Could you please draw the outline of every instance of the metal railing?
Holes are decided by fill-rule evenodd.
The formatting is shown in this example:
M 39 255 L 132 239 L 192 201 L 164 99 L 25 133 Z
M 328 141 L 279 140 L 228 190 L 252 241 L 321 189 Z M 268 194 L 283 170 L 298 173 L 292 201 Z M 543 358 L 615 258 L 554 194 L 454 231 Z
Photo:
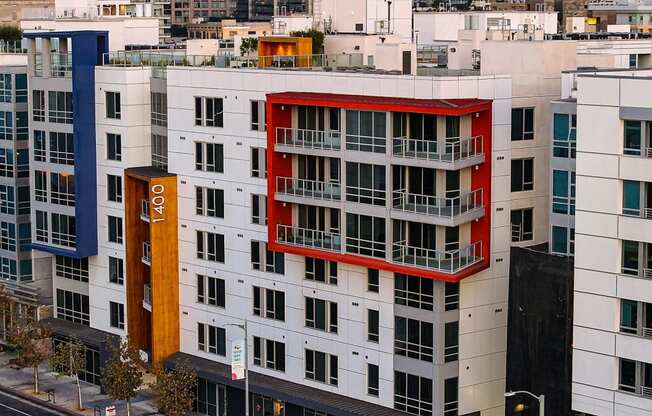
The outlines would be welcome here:
M 346 150 L 369 152 L 376 153 L 386 153 L 386 145 L 387 139 L 383 137 L 368 136 L 351 134 L 346 134 Z
M 285 244 L 341 252 L 341 234 L 331 233 L 318 230 L 290 226 L 281 224 L 277 224 L 277 242 Z
M 341 135 L 339 131 L 332 130 L 326 131 L 311 130 L 294 128 L 277 127 L 276 132 L 276 144 L 292 147 L 300 148 L 324 150 L 341 150 Z
M 478 189 L 453 198 L 440 197 L 409 193 L 404 188 L 396 191 L 393 191 L 392 204 L 393 209 L 405 212 L 448 218 L 453 218 L 472 211 L 479 209 L 483 207 L 483 189 Z
M 352 236 L 346 236 L 346 252 L 354 254 L 379 258 L 386 258 L 386 243 L 382 241 L 377 241 L 359 238 Z
M 648 268 L 642 268 L 638 269 L 634 268 L 630 268 L 622 266 L 621 269 L 621 273 L 627 275 L 640 277 L 646 279 L 652 279 L 652 269 Z
M 72 53 L 62 53 L 54 52 L 50 54 L 50 77 L 63 77 L 67 78 L 71 77 L 72 71 Z
M 425 160 L 448 162 L 453 162 L 479 156 L 483 154 L 483 144 L 482 135 L 465 138 L 447 138 L 443 140 L 433 140 L 411 139 L 403 137 L 393 139 L 392 154 L 396 157 Z
M 482 241 L 475 242 L 468 246 L 461 249 L 448 251 L 441 251 L 424 248 L 409 246 L 406 241 L 401 241 L 392 244 L 392 260 L 397 263 L 451 273 L 453 273 L 472 265 L 482 260 Z
M 638 209 L 632 208 L 625 208 L 624 206 L 623 211 L 623 215 L 626 216 L 637 217 L 645 219 L 652 219 L 652 208 L 642 208 Z
M 302 197 L 321 200 L 341 200 L 341 184 L 334 182 L 329 182 L 287 177 L 277 177 L 277 185 L 276 192 L 280 194 Z

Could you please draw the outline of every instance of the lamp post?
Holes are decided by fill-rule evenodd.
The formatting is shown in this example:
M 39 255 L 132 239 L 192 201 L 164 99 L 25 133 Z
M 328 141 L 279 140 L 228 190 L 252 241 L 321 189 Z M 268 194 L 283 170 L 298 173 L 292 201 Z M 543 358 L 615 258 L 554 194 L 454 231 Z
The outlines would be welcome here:
M 539 416 L 545 416 L 545 396 L 542 394 L 538 396 L 528 391 L 522 390 L 518 390 L 520 391 L 512 391 L 504 393 L 504 397 L 512 397 L 518 394 L 525 394 L 530 396 L 538 400 L 539 404 Z
M 248 322 L 246 318 L 243 324 L 237 324 L 233 323 L 229 324 L 226 324 L 226 326 L 234 326 L 239 328 L 244 331 L 245 341 L 244 345 L 245 351 L 244 350 L 245 362 L 245 416 L 249 416 L 249 388 L 248 365 L 248 328 L 247 324 Z

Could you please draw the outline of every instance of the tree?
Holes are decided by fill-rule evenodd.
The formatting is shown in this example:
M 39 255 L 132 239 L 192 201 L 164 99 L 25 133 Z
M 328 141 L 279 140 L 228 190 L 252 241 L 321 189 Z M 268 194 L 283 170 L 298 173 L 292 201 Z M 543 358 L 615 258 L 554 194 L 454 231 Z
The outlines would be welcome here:
M 312 38 L 312 54 L 322 54 L 324 45 L 324 37 L 325 37 L 324 33 L 318 30 L 314 29 L 308 29 L 310 30 L 298 31 L 294 31 L 290 33 L 291 36 L 296 37 L 308 37 Z
M 241 39 L 240 50 L 241 56 L 249 55 L 251 53 L 257 50 L 258 44 L 258 40 L 257 38 L 249 37 L 250 38 L 245 38 Z
M 66 342 L 62 342 L 57 345 L 54 353 L 50 359 L 50 368 L 59 375 L 73 377 L 76 381 L 78 393 L 78 406 L 79 410 L 84 410 L 82 400 L 81 386 L 79 377 L 79 373 L 85 369 L 86 365 L 86 348 L 78 339 L 72 339 Z
M 164 367 L 157 367 L 154 372 L 156 376 L 156 381 L 151 385 L 160 413 L 169 416 L 183 416 L 187 414 L 192 410 L 197 382 L 197 374 L 187 361 L 182 361 L 175 364 L 174 368 L 170 371 L 165 371 Z
M 18 355 L 11 363 L 21 368 L 33 368 L 34 374 L 34 389 L 35 393 L 39 394 L 39 375 L 38 368 L 40 364 L 49 358 L 52 352 L 52 346 L 49 330 L 39 322 L 29 319 L 25 319 L 13 325 L 10 335 L 10 343 L 14 345 Z
M 131 399 L 135 397 L 142 382 L 142 371 L 143 363 L 140 357 L 139 349 L 127 339 L 119 344 L 113 345 L 110 357 L 105 366 L 102 372 L 102 380 L 109 397 L 114 400 L 125 400 L 127 403 L 127 415 L 131 416 Z
M 20 29 L 16 26 L 4 25 L 0 25 L 0 41 L 4 41 L 15 42 L 20 41 L 22 37 L 22 33 Z

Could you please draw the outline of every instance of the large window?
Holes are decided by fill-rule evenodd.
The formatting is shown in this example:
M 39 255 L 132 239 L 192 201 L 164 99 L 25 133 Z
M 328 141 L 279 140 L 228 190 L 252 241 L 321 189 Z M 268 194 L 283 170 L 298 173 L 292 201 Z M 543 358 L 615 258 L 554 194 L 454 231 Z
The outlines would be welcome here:
M 43 171 L 35 170 L 34 173 L 34 186 L 35 200 L 41 202 L 47 202 L 47 173 Z
M 433 410 L 432 406 L 433 396 L 433 384 L 431 379 L 401 372 L 395 370 L 394 377 L 394 408 L 408 413 L 413 415 L 424 416 L 433 416 Z
M 266 131 L 266 102 L 262 100 L 258 101 L 252 100 L 251 103 L 251 122 L 250 124 L 251 130 L 260 131 Z
M 223 98 L 203 97 L 195 97 L 195 125 L 200 126 L 223 127 Z
M 576 128 L 577 118 L 575 114 L 569 114 L 555 113 L 553 121 L 553 157 L 570 158 L 575 159 L 576 155 Z
M 622 273 L 630 275 L 639 275 L 641 267 L 640 260 L 643 256 L 645 251 L 646 245 L 635 241 L 623 240 L 622 243 Z
M 0 213 L 2 214 L 15 215 L 15 188 L 11 186 L 7 185 L 0 185 Z
M 197 274 L 197 302 L 200 303 L 225 308 L 225 280 L 223 279 Z
M 121 135 L 112 133 L 107 133 L 106 137 L 107 143 L 107 159 L 115 161 L 121 161 L 122 156 Z
M 336 386 L 338 385 L 338 358 L 337 356 L 314 350 L 306 349 L 305 352 L 306 356 L 305 365 L 305 378 L 316 381 Z
M 113 216 L 108 216 L 108 241 L 115 243 L 122 244 L 123 242 L 122 218 Z
M 432 311 L 434 302 L 434 281 L 431 279 L 397 273 L 395 275 L 395 304 L 408 306 L 425 310 Z
M 445 323 L 444 346 L 444 362 L 458 361 L 459 343 L 459 321 L 454 321 Z
M 552 209 L 554 213 L 575 215 L 575 193 L 576 177 L 575 172 L 571 172 L 563 170 L 553 170 L 553 196 Z
M 0 256 L 0 279 L 11 280 L 17 280 L 17 264 L 15 260 Z
M 338 271 L 337 262 L 313 258 L 309 257 L 305 257 L 305 279 L 330 284 L 337 285 L 337 281 Z
M 623 180 L 623 215 L 637 216 L 637 217 L 641 215 L 641 192 L 642 194 L 641 184 L 639 181 Z
M 226 416 L 226 387 L 222 385 L 210 382 L 202 378 L 198 378 L 197 393 L 193 407 L 193 411 L 194 411 L 201 415 Z
M 375 293 L 379 293 L 380 281 L 380 274 L 378 269 L 374 269 L 368 268 L 367 271 L 367 291 Z
M 13 131 L 14 127 L 13 118 L 13 113 L 9 111 L 0 111 L 0 140 L 13 140 Z
M 384 218 L 348 213 L 346 215 L 346 251 L 350 253 L 381 258 L 385 257 L 386 242 L 385 229 L 385 220 Z
M 285 294 L 281 291 L 253 286 L 253 315 L 264 317 L 281 321 L 285 321 Z
M 267 199 L 266 195 L 251 194 L 252 211 L 251 216 L 253 224 L 263 225 L 267 225 L 267 215 L 266 211 L 267 203 Z
M 167 126 L 167 93 L 161 93 L 151 92 L 151 124 L 161 126 Z
M 51 218 L 52 232 L 51 236 L 52 238 L 51 242 L 58 245 L 70 247 L 76 247 L 76 234 L 75 217 L 62 214 L 52 213 Z
M 56 256 L 55 265 L 55 272 L 58 277 L 61 277 L 82 282 L 88 282 L 89 276 L 89 271 L 88 258 L 77 259 L 65 256 Z
M 57 310 L 56 308 L 57 318 L 66 320 L 82 324 L 88 326 L 90 325 L 89 306 L 89 300 L 88 296 L 74 292 L 61 289 L 57 289 L 56 294 L 57 292 Z
M 109 281 L 116 284 L 123 285 L 124 283 L 124 263 L 123 259 L 114 257 L 108 257 L 109 263 Z
M 575 232 L 574 228 L 570 228 L 559 226 L 552 226 L 551 247 L 551 252 L 555 254 L 564 255 L 574 255 L 574 236 Z
M 0 221 L 0 249 L 8 251 L 15 252 L 16 250 L 16 224 L 4 221 Z
M 48 121 L 50 122 L 57 123 L 72 124 L 73 114 L 73 100 L 71 92 L 53 91 L 48 91 Z
M 45 122 L 45 113 L 46 109 L 45 102 L 45 95 L 44 91 L 40 90 L 33 90 L 33 100 L 32 104 L 33 114 L 33 121 L 38 122 Z
M 68 165 L 74 165 L 74 141 L 73 134 L 69 133 L 55 132 L 49 132 L 50 142 L 50 163 L 54 163 Z
M 530 191 L 534 189 L 534 159 L 515 159 L 511 161 L 511 192 Z
M 396 316 L 395 319 L 395 353 L 399 355 L 421 360 L 429 362 L 433 362 L 433 341 L 434 335 L 432 323 Z
M 266 178 L 266 149 L 262 148 L 251 148 L 251 176 L 257 178 Z
M 224 235 L 201 231 L 196 231 L 197 254 L 197 258 L 215 262 L 219 262 L 223 263 L 225 260 Z
M 634 394 L 638 394 L 647 397 L 651 396 L 650 391 L 652 391 L 652 364 L 620 358 L 619 379 L 619 390 Z
M 119 92 L 110 92 L 105 92 L 106 100 L 106 118 L 115 119 L 121 119 L 121 96 Z
M 253 337 L 254 347 L 254 357 L 253 359 L 254 365 L 258 366 L 283 372 L 285 371 L 285 344 L 282 342 L 275 341 L 255 336 Z
M 327 332 L 336 333 L 338 332 L 338 315 L 337 304 L 338 303 L 315 298 L 307 297 L 305 299 L 305 326 L 311 328 Z
M 346 195 L 347 201 L 368 204 L 384 206 L 386 198 L 386 179 L 384 166 L 350 162 L 346 162 Z
M 48 227 L 48 220 L 47 213 L 43 211 L 36 210 L 36 241 L 48 243 L 49 234 Z
M 75 206 L 75 175 L 70 175 L 58 173 L 50 173 L 50 181 L 51 197 L 50 201 L 54 204 L 69 206 Z
M 195 169 L 200 171 L 224 173 L 223 145 L 219 144 L 199 142 L 195 142 Z
M 285 260 L 284 253 L 272 251 L 267 248 L 267 243 L 253 240 L 251 242 L 251 261 L 253 269 L 280 274 L 284 274 L 285 268 Z
M 107 196 L 109 201 L 121 203 L 122 201 L 122 177 L 115 175 L 107 175 Z
M 351 150 L 380 153 L 385 153 L 386 145 L 386 124 L 387 114 L 384 112 L 379 112 L 352 110 L 346 110 L 346 142 L 347 150 Z
M 642 130 L 641 121 L 624 120 L 624 155 L 631 155 L 642 156 Z
M 124 319 L 124 305 L 120 303 L 113 302 L 109 302 L 110 308 L 110 326 L 114 328 L 120 329 L 124 329 L 125 322 Z
M 34 130 L 33 134 L 34 136 L 34 160 L 38 162 L 46 162 L 46 143 L 47 141 L 45 132 L 40 130 Z
M 152 166 L 157 167 L 163 170 L 167 171 L 168 167 L 168 149 L 167 136 L 164 135 L 152 134 L 151 139 L 151 156 Z
M 378 365 L 367 363 L 367 395 L 378 397 L 379 395 L 379 369 Z
M 458 396 L 459 392 L 458 385 L 458 377 L 450 378 L 444 381 L 444 397 L 443 416 L 458 416 Z
M 14 153 L 12 149 L 6 149 L 0 148 L 0 177 L 6 177 L 10 178 L 14 177 L 14 166 L 15 162 L 14 157 Z
M 224 190 L 219 189 L 200 187 L 196 187 L 196 214 L 202 216 L 207 216 L 211 217 L 224 218 Z
M 512 241 L 515 242 L 528 241 L 533 240 L 533 208 L 527 208 L 523 209 L 511 210 Z
M 0 73 L 0 102 L 8 103 L 12 102 L 13 93 L 12 80 L 12 73 Z
M 23 103 L 27 102 L 27 94 L 28 90 L 27 85 L 27 74 L 15 74 L 15 101 L 18 103 Z
M 226 331 L 225 329 L 202 323 L 198 323 L 198 349 L 209 353 L 222 356 L 226 356 Z
M 367 309 L 367 341 L 375 343 L 379 343 L 379 311 L 372 309 Z
M 512 108 L 512 125 L 511 135 L 512 141 L 529 140 L 534 139 L 534 108 Z

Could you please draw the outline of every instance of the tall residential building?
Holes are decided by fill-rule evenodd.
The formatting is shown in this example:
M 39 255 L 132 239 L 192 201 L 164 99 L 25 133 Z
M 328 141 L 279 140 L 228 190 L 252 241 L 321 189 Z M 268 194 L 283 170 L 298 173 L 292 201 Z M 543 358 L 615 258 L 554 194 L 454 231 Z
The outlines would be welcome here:
M 649 218 L 651 172 L 650 159 L 650 123 L 652 112 L 648 97 L 652 89 L 649 70 L 582 74 L 577 75 L 577 194 L 575 250 L 573 369 L 573 410 L 600 416 L 633 415 L 650 415 L 652 407 L 651 311 L 652 295 L 650 252 L 652 231 Z

